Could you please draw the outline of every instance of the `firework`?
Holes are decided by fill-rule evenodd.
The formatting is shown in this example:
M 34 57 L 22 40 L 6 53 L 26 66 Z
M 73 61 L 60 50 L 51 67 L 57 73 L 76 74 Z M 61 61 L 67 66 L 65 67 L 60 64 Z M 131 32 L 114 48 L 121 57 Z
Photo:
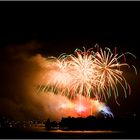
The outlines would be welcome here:
M 59 109 L 59 112 L 63 113 L 66 118 L 66 116 L 69 117 L 67 116 L 76 117 L 80 117 L 78 116 L 85 118 L 91 115 L 95 116 L 99 114 L 97 113 L 101 113 L 106 117 L 114 118 L 112 117 L 114 117 L 112 112 L 111 112 L 109 107 L 108 106 L 107 107 L 105 103 L 101 102 L 98 100 L 87 98 L 83 96 L 79 95 L 78 97 L 73 100 L 63 100 L 59 99 L 61 100 L 57 106 L 56 107 L 58 111 Z
M 97 100 L 105 101 L 113 95 L 114 95 L 115 99 L 119 96 L 118 85 L 120 85 L 125 93 L 125 97 L 127 97 L 127 93 L 131 94 L 130 93 L 131 90 L 129 85 L 123 75 L 123 72 L 122 67 L 126 66 L 130 67 L 126 62 L 125 54 L 130 54 L 135 57 L 134 55 L 128 52 L 120 55 L 116 53 L 116 47 L 115 49 L 115 53 L 112 53 L 110 49 L 108 48 L 102 49 L 97 46 L 94 48 L 92 48 L 86 51 L 85 47 L 83 52 L 79 49 L 76 49 L 74 54 L 70 54 L 70 55 L 65 54 L 59 55 L 61 56 L 57 58 L 55 57 L 51 57 L 47 60 L 51 63 L 46 64 L 47 69 L 42 81 L 41 80 L 40 84 L 38 88 L 38 91 L 45 92 L 51 91 L 55 94 L 58 94 L 66 96 L 70 99 L 74 99 L 75 98 L 79 95 L 84 96 L 88 98 L 94 98 Z M 83 107 L 76 109 L 79 110 L 84 110 L 84 108 Z M 125 62 L 121 60 L 125 58 Z M 136 72 L 136 68 L 133 66 L 135 70 Z

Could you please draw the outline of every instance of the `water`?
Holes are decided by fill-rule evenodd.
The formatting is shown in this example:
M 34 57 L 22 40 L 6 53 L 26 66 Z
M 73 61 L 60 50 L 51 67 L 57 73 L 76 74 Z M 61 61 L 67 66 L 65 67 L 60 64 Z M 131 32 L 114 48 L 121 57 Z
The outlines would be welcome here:
M 105 130 L 100 130 L 88 131 L 82 130 L 84 131 L 76 130 L 78 131 L 66 130 L 67 131 L 59 130 L 46 130 L 44 126 L 38 125 L 39 126 L 34 126 L 29 128 L 19 129 L 15 128 L 17 129 L 10 128 L 6 129 L 0 129 L 0 134 L 1 132 L 0 138 L 17 138 L 21 139 L 23 138 L 25 139 L 30 138 L 34 139 L 35 138 L 39 139 L 42 138 L 47 138 L 52 139 L 50 138 L 57 139 L 65 138 L 68 139 L 83 139 L 102 138 L 100 139 L 109 138 L 134 138 L 134 135 L 131 135 L 131 133 L 125 133 L 121 131 Z
M 78 130 L 74 131 L 70 130 L 63 131 L 65 130 L 46 130 L 45 127 L 33 127 L 29 130 L 28 131 L 35 133 L 36 133 L 36 136 L 39 136 L 37 135 L 38 133 L 40 137 L 45 138 L 112 138 L 114 135 L 114 138 L 119 134 L 123 133 L 120 131 L 104 130 L 97 130 L 91 131 L 91 130 L 89 131 L 85 130 L 87 131 L 83 130 L 83 131 Z

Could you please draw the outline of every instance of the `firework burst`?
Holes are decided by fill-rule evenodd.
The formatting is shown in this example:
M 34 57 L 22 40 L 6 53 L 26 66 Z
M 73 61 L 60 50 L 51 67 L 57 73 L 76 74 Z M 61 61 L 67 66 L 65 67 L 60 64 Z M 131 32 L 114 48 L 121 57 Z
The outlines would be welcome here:
M 65 116 L 70 115 L 68 116 L 73 116 L 77 117 L 79 116 L 86 117 L 90 115 L 96 116 L 100 112 L 106 117 L 114 117 L 112 112 L 111 112 L 109 107 L 103 102 L 105 101 L 113 95 L 114 95 L 117 104 L 117 98 L 119 94 L 118 86 L 122 87 L 125 97 L 127 97 L 127 92 L 129 95 L 131 91 L 130 86 L 123 75 L 123 71 L 122 68 L 126 66 L 131 67 L 126 63 L 126 59 L 125 54 L 129 54 L 135 57 L 134 55 L 128 52 L 119 55 L 116 51 L 116 47 L 114 53 L 108 48 L 102 49 L 96 45 L 95 47 L 87 50 L 84 47 L 84 51 L 77 49 L 75 50 L 74 54 L 66 55 L 68 54 L 61 54 L 58 58 L 52 57 L 47 58 L 46 63 L 43 64 L 43 68 L 45 69 L 43 77 L 42 77 L 38 87 L 38 92 L 43 92 L 57 94 L 63 97 L 68 97 L 65 101 L 58 99 L 60 103 L 56 106 L 56 110 L 60 110 L 61 113 L 65 112 Z M 132 66 L 137 74 L 136 68 L 132 65 Z
M 118 88 L 118 84 L 121 86 L 125 94 L 125 97 L 127 97 L 127 93 L 131 94 L 130 93 L 131 90 L 129 85 L 123 75 L 122 67 L 126 66 L 131 67 L 125 62 L 120 61 L 123 57 L 126 61 L 125 54 L 130 54 L 135 57 L 134 55 L 128 52 L 124 54 L 120 55 L 116 53 L 116 48 L 114 53 L 113 54 L 109 48 L 102 49 L 97 46 L 93 48 L 86 50 L 84 47 L 84 51 L 79 50 L 81 49 L 76 49 L 74 53 L 69 55 L 65 54 L 61 54 L 58 58 L 54 57 L 50 57 L 49 60 L 50 63 L 47 64 L 47 71 L 39 85 L 38 90 L 40 92 L 46 92 L 50 91 L 56 94 L 64 95 L 70 99 L 74 99 L 75 98 L 79 95 L 83 96 L 87 98 L 93 98 L 97 100 L 105 101 L 112 96 L 113 94 L 116 100 L 119 95 Z M 133 66 L 135 70 L 136 72 L 136 68 Z M 48 69 L 49 66 L 49 71 Z
M 87 98 L 83 96 L 79 95 L 78 97 L 73 100 L 61 100 L 57 107 L 55 108 L 61 112 L 66 112 L 65 116 L 78 117 L 80 116 L 81 117 L 85 118 L 91 115 L 95 116 L 98 115 L 99 112 L 103 114 L 105 117 L 109 117 L 113 118 L 114 117 L 112 112 L 111 112 L 109 107 L 108 106 L 107 107 L 105 103 L 101 102 L 98 100 Z

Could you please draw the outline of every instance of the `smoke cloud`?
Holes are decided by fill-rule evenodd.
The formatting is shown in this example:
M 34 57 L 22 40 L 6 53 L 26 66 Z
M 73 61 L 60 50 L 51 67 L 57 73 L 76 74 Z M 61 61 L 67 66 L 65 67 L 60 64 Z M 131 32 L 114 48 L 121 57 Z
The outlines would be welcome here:
M 0 75 L 1 79 L 0 90 L 0 115 L 3 116 L 7 116 L 11 117 L 15 119 L 45 119 L 49 118 L 54 119 L 58 119 L 61 117 L 57 115 L 56 116 L 57 112 L 52 112 L 51 106 L 55 106 L 55 104 L 57 104 L 58 99 L 58 95 L 46 94 L 37 94 L 36 89 L 36 87 L 40 79 L 43 75 L 42 75 L 43 70 L 42 66 L 45 61 L 46 63 L 46 59 L 40 54 L 36 53 L 37 49 L 38 49 L 42 46 L 38 43 L 33 41 L 27 44 L 22 45 L 18 45 L 6 47 L 3 50 L 1 54 Z
M 42 47 L 41 44 L 34 41 L 33 41 L 23 45 L 18 45 L 8 46 L 3 49 L 2 50 L 0 56 L 1 57 L 0 62 L 0 75 L 1 79 L 0 88 L 0 116 L 8 116 L 18 120 L 21 119 L 45 119 L 49 118 L 53 120 L 57 120 L 61 119 L 62 115 L 64 117 L 70 116 L 69 115 L 74 112 L 70 112 L 70 110 L 63 110 L 60 106 L 62 101 L 68 104 L 71 103 L 66 97 L 59 95 L 55 95 L 50 92 L 46 93 L 37 93 L 37 87 L 40 82 L 46 73 L 46 72 L 50 70 L 50 68 L 49 67 L 45 67 L 45 64 L 50 62 L 37 51 Z M 73 114 L 74 117 L 78 114 Z

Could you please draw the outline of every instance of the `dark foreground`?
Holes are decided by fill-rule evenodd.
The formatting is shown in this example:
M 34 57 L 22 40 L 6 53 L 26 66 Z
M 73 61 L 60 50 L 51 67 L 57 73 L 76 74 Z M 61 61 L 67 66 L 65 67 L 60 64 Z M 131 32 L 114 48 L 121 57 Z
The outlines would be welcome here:
M 38 127 L 31 129 L 23 129 L 9 128 L 1 129 L 0 132 L 0 138 L 18 138 L 20 139 L 25 138 L 23 139 L 30 138 L 37 139 L 42 138 L 59 139 L 67 138 L 84 139 L 89 138 L 87 139 L 94 138 L 127 138 L 140 138 L 138 130 L 137 132 L 132 131 L 128 131 L 124 132 L 125 131 L 120 131 L 102 130 L 86 131 L 82 130 L 84 131 L 75 130 L 77 131 L 70 131 L 56 130 L 52 130 L 48 131 L 44 129 L 46 128 L 36 128 Z
M 41 139 L 45 138 L 54 139 L 64 139 L 62 138 L 71 139 L 88 139 L 99 138 L 103 139 L 108 138 L 114 139 L 118 138 L 124 139 L 122 138 L 129 139 L 139 139 L 140 137 L 139 122 L 139 118 L 135 119 L 136 118 L 124 118 L 104 119 L 97 119 L 94 117 L 88 117 L 87 119 L 79 118 L 70 118 L 62 119 L 58 126 L 56 124 L 58 123 L 48 123 L 48 121 L 43 123 L 37 123 L 30 125 L 22 125 L 25 123 L 19 123 L 16 127 L 12 125 L 11 122 L 13 121 L 9 121 L 11 125 L 7 125 L 3 122 L 7 122 L 7 120 L 5 121 L 1 121 L 0 136 L 1 140 L 3 138 L 9 139 L 13 138 L 22 139 L 22 138 L 27 139 Z

